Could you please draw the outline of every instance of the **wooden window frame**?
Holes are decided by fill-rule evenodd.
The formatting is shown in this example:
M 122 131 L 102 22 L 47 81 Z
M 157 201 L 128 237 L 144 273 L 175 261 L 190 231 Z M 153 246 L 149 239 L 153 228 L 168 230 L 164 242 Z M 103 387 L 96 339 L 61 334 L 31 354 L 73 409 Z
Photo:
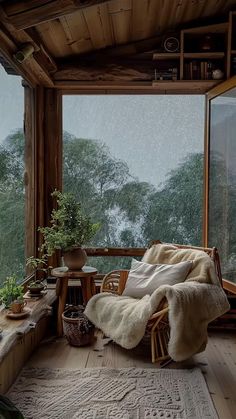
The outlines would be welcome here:
M 49 215 L 52 209 L 52 204 L 51 192 L 55 189 L 61 190 L 62 186 L 62 149 L 63 145 L 62 132 L 62 100 L 64 95 L 115 94 L 145 95 L 143 94 L 158 95 L 158 93 L 148 86 L 141 89 L 137 86 L 133 88 L 122 86 L 109 86 L 100 85 L 84 86 L 72 84 L 67 87 L 51 89 L 40 86 L 31 89 L 31 96 L 26 100 L 25 110 L 32 116 L 25 117 L 31 120 L 32 127 L 26 126 L 31 133 L 34 146 L 28 144 L 30 135 L 26 136 L 26 153 L 29 153 L 26 170 L 35 178 L 27 185 L 26 196 L 27 203 L 26 208 L 26 226 L 30 226 L 29 231 L 27 228 L 26 247 L 26 256 L 33 254 L 37 254 L 37 249 L 41 243 L 41 239 L 37 231 L 37 227 L 41 225 L 46 225 L 49 221 Z M 236 86 L 236 76 L 217 86 L 206 94 L 205 115 L 204 166 L 204 175 L 203 224 L 203 230 L 202 245 L 208 248 L 209 186 L 209 158 L 210 100 L 228 90 Z M 223 279 L 224 287 L 232 292 L 236 292 L 236 285 Z M 136 249 L 122 249 L 123 256 L 127 255 L 127 251 L 136 254 Z M 52 262 L 54 266 L 58 265 L 60 255 L 56 255 Z M 117 256 L 121 256 L 121 249 L 117 249 Z M 114 248 L 111 253 L 116 257 L 116 252 Z M 94 249 L 94 256 L 97 255 L 98 249 Z M 33 104 L 29 112 L 29 103 Z M 88 249 L 89 254 L 92 255 L 93 251 Z M 34 207 L 32 210 L 32 199 L 34 203 Z
M 208 92 L 206 94 L 205 132 L 205 136 L 204 159 L 205 160 L 204 167 L 204 208 L 203 215 L 204 213 L 203 234 L 203 245 L 208 248 L 209 244 L 209 179 L 210 157 L 210 130 L 211 104 L 211 100 L 225 93 L 233 88 L 236 88 L 236 75 L 220 84 Z M 224 289 L 236 295 L 236 284 L 223 278 L 223 285 Z

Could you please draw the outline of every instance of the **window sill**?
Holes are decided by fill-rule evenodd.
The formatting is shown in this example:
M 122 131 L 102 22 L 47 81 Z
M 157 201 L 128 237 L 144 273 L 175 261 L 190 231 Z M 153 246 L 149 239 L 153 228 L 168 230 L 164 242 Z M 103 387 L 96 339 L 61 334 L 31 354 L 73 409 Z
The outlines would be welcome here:
M 0 328 L 2 329 L 2 333 L 0 339 L 0 364 L 16 342 L 24 336 L 28 332 L 32 329 L 34 329 L 38 321 L 43 317 L 47 316 L 51 314 L 51 307 L 52 303 L 57 299 L 56 295 L 55 290 L 49 289 L 47 293 L 44 297 L 35 301 L 31 300 L 27 301 L 27 307 L 31 309 L 30 315 L 26 318 L 19 320 L 8 319 L 6 316 L 6 309 L 0 308 Z

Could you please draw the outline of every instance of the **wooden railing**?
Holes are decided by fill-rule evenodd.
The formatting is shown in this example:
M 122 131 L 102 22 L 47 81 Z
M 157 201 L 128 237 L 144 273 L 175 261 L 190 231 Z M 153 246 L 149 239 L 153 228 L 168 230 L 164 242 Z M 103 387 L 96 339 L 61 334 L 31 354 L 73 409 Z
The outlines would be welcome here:
M 147 248 L 120 248 L 122 247 L 116 248 L 94 248 L 88 247 L 90 248 L 85 248 L 85 250 L 87 254 L 87 256 L 92 257 L 100 256 L 107 257 L 111 257 L 115 256 L 126 257 L 124 256 L 130 257 L 139 256 L 143 256 Z

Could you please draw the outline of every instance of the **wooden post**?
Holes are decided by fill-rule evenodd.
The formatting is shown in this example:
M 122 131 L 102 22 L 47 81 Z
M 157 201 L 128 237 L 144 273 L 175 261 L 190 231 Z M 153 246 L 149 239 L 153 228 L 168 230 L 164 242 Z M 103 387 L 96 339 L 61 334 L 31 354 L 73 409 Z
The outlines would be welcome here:
M 25 148 L 25 172 L 24 176 L 25 192 L 25 229 L 26 233 L 25 248 L 25 256 L 28 257 L 36 254 L 36 216 L 35 175 L 36 175 L 35 164 L 35 93 L 34 89 L 30 87 L 27 83 L 23 82 L 25 103 L 24 106 L 24 126 Z
M 26 243 L 26 256 L 37 255 L 38 250 L 42 243 L 42 238 L 37 230 L 39 226 L 45 226 L 49 224 L 50 216 L 53 206 L 53 202 L 51 194 L 55 189 L 61 190 L 62 184 L 62 140 L 61 107 L 61 97 L 55 89 L 47 89 L 42 86 L 37 86 L 34 90 L 25 85 L 25 136 L 26 146 L 25 161 L 26 167 L 25 176 L 26 198 L 26 230 L 27 234 Z M 56 266 L 60 265 L 57 255 L 50 263 Z
M 51 195 L 55 189 L 60 190 L 62 189 L 62 109 L 61 102 L 62 100 L 61 96 L 56 89 L 45 89 L 45 103 L 44 110 L 45 114 L 44 121 L 44 192 L 44 203 L 45 225 L 49 225 L 51 213 L 53 208 L 53 199 Z M 56 253 L 49 262 L 53 266 L 60 266 L 60 254 Z
M 35 169 L 36 183 L 36 239 L 37 249 L 41 246 L 42 242 L 42 238 L 38 231 L 38 226 L 45 226 L 45 216 L 44 212 L 45 198 L 44 177 L 45 169 L 44 157 L 45 153 L 44 140 L 44 102 L 45 90 L 43 86 L 38 86 L 35 90 L 35 124 L 36 146 L 36 160 L 35 164 L 36 170 Z

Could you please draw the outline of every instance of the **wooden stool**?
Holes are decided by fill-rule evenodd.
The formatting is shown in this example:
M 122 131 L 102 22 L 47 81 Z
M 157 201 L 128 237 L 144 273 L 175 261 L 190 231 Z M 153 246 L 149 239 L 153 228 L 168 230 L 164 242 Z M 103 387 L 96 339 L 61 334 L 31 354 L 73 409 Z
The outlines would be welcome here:
M 80 270 L 71 271 L 65 267 L 59 267 L 52 269 L 51 276 L 57 277 L 56 292 L 59 299 L 57 319 L 57 332 L 58 336 L 63 336 L 62 316 L 63 311 L 64 313 L 65 307 L 67 294 L 68 284 L 69 279 L 80 279 L 83 299 L 83 304 L 86 305 L 89 300 L 96 292 L 94 277 L 97 273 L 97 270 L 94 268 L 89 266 L 85 266 Z

